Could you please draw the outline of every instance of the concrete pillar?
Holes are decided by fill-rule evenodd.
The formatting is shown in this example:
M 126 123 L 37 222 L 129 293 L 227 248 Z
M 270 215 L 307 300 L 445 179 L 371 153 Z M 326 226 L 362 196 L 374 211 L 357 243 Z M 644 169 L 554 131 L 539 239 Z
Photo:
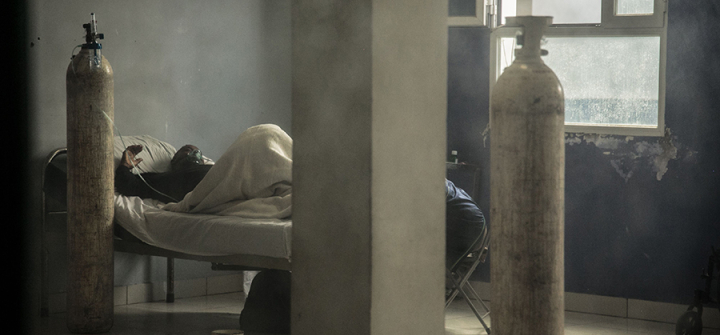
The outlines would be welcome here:
M 293 45 L 292 81 L 293 135 L 294 141 L 293 202 L 292 334 L 444 334 L 444 190 L 446 135 L 447 2 L 408 0 L 358 0 L 338 1 L 320 0 L 316 1 L 293 1 L 292 15 Z

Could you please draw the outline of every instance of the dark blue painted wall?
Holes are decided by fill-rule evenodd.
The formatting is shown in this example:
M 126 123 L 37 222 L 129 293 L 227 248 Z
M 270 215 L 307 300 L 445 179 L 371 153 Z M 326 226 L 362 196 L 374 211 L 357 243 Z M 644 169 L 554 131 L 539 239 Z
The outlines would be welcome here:
M 720 3 L 713 0 L 684 0 L 669 2 L 667 67 L 666 126 L 670 132 L 666 137 L 644 137 L 606 136 L 599 139 L 568 134 L 566 147 L 565 284 L 567 291 L 684 304 L 692 302 L 693 290 L 703 287 L 699 272 L 706 266 L 711 246 L 720 247 L 720 37 Z M 448 151 L 457 149 L 461 160 L 481 166 L 477 200 L 485 213 L 489 215 L 489 137 L 485 140 L 483 133 L 489 121 L 489 30 L 485 28 L 449 28 L 448 81 Z M 454 172 L 450 177 L 467 189 L 473 187 L 467 176 Z M 658 176 L 657 159 L 668 158 L 667 172 Z M 489 270 L 476 272 L 475 279 L 489 281 Z M 655 148 L 661 153 L 650 154 L 642 148 Z

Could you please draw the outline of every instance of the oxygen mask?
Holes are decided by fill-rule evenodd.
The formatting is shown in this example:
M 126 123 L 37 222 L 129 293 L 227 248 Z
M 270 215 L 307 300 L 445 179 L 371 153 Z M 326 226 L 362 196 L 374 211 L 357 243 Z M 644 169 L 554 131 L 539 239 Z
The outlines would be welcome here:
M 187 155 L 186 160 L 187 160 L 189 164 L 198 165 L 203 164 L 204 160 L 201 152 L 199 149 L 195 149 Z
M 176 155 L 171 162 L 171 166 L 173 170 L 180 170 L 185 169 L 204 164 L 204 159 L 202 154 L 199 149 L 195 149 L 184 155 Z

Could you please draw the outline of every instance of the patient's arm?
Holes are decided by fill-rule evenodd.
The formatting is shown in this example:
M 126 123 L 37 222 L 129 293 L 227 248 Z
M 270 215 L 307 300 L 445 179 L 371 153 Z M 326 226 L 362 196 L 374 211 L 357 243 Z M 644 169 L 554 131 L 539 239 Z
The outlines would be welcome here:
M 212 165 L 202 165 L 181 171 L 158 173 L 143 173 L 142 176 L 151 186 L 160 192 L 157 192 L 151 188 L 137 175 L 132 172 L 132 168 L 121 164 L 116 168 L 114 181 L 116 191 L 126 196 L 137 196 L 143 198 L 152 198 L 166 203 L 171 202 L 176 202 L 181 199 L 198 184 L 212 167 Z
M 143 159 L 141 158 L 135 159 L 136 155 L 140 153 L 143 149 L 143 145 L 132 145 L 127 147 L 123 154 L 121 160 L 121 164 L 126 167 L 132 168 L 138 165 Z
M 130 171 L 141 162 L 143 158 L 135 158 L 137 154 L 141 152 L 144 146 L 140 145 L 130 145 L 123 153 L 120 164 L 116 169 L 114 179 L 116 191 L 127 196 L 138 196 L 146 198 L 155 193 L 140 179 L 141 178 Z
M 143 198 L 150 198 L 159 200 L 166 203 L 174 200 L 155 191 L 148 186 L 139 176 L 132 173 L 132 167 L 128 167 L 121 163 L 116 170 L 114 179 L 115 185 L 115 191 L 126 196 L 137 196 Z M 169 195 L 171 192 L 168 188 L 168 179 L 166 174 L 158 173 L 144 173 L 143 178 L 161 192 Z
M 131 172 L 132 166 L 128 167 L 123 163 L 118 166 L 115 172 L 114 182 L 116 191 L 127 196 L 136 196 L 147 197 L 151 191 L 142 181 L 139 176 L 136 175 Z

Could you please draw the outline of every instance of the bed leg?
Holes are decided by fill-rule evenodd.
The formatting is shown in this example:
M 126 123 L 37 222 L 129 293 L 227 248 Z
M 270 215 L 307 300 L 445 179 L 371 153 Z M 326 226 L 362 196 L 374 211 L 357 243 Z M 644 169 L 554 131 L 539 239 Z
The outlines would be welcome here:
M 166 303 L 173 303 L 175 298 L 174 289 L 174 258 L 168 256 L 167 261 L 167 288 Z
M 48 317 L 50 313 L 49 312 L 49 282 L 48 261 L 48 255 L 47 250 L 44 245 L 41 251 L 41 302 L 40 317 Z M 45 243 L 43 240 L 43 244 Z

